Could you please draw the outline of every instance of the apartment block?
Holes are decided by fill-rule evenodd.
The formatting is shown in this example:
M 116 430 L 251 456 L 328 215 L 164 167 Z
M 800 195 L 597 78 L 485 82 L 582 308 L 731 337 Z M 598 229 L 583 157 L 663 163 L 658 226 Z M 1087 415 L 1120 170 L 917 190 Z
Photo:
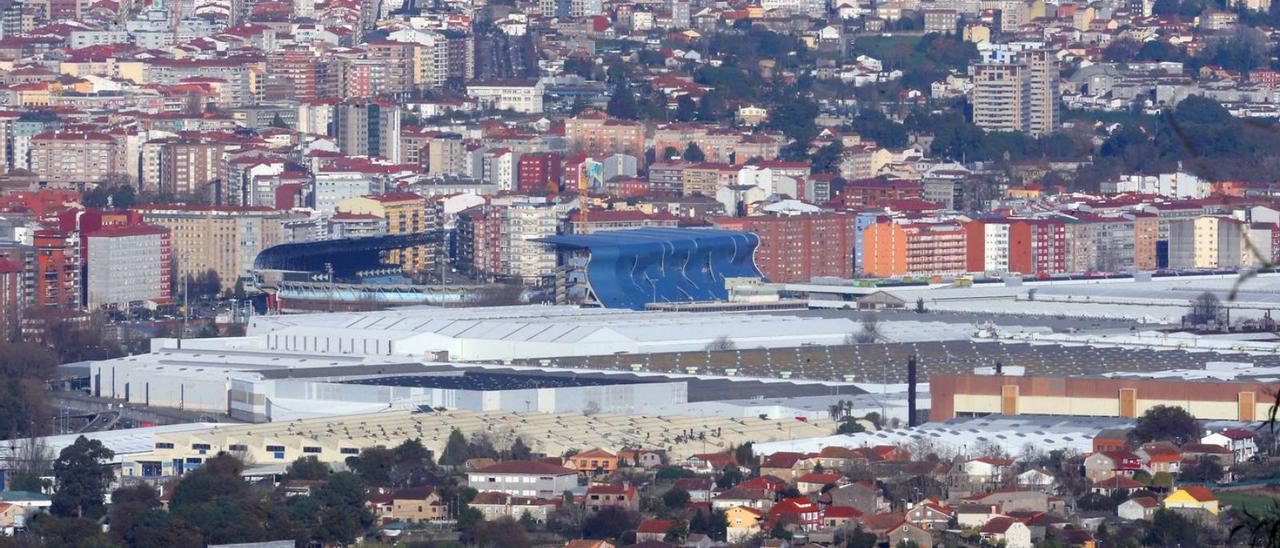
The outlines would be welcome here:
M 1030 132 L 1032 125 L 1032 104 L 1031 99 L 1032 83 L 1031 70 L 1028 66 L 1020 64 L 980 64 L 974 66 L 973 87 L 972 95 L 973 123 L 984 130 L 993 131 Z
M 47 132 L 32 137 L 30 141 L 30 168 L 41 181 L 52 183 L 99 183 L 113 176 L 122 176 L 128 173 L 123 147 L 112 137 L 104 134 L 81 132 Z
M 401 112 L 399 107 L 392 103 L 379 101 L 343 103 L 335 107 L 333 129 L 339 149 L 345 154 L 355 156 L 379 157 L 394 163 L 402 162 L 400 147 L 401 129 Z
M 158 205 L 136 208 L 146 223 L 169 229 L 173 260 L 177 266 L 177 276 L 184 277 L 212 270 L 218 274 L 224 290 L 232 289 L 241 277 L 249 275 L 255 258 L 264 249 L 285 242 L 283 224 L 291 215 L 287 212 L 265 207 L 240 207 L 185 205 Z
M 602 112 L 591 110 L 565 120 L 565 137 L 571 150 L 596 155 L 607 155 L 617 153 L 626 154 L 642 159 L 645 154 L 645 126 L 638 122 L 610 118 Z
M 855 223 L 854 215 L 839 213 L 819 213 L 794 215 L 770 215 L 715 219 L 713 223 L 722 228 L 755 233 L 760 241 L 755 253 L 755 263 L 769 281 L 781 283 L 808 282 L 817 277 L 853 278 Z
M 134 303 L 147 302 L 165 303 L 171 300 L 171 246 L 169 230 L 156 226 L 136 225 L 107 227 L 88 234 L 85 238 L 86 248 L 85 274 L 86 278 L 86 306 L 91 309 L 106 307 L 125 308 Z
M 863 237 L 865 246 L 863 273 L 871 276 L 882 277 L 925 277 L 958 275 L 966 272 L 966 232 L 960 224 L 947 222 L 939 223 L 921 222 L 899 223 L 886 220 L 873 224 L 865 229 Z
M 439 220 L 429 213 L 426 198 L 412 193 L 389 193 L 351 198 L 343 201 L 336 207 L 339 212 L 358 215 L 371 215 L 386 220 L 387 234 L 418 234 L 439 228 Z M 387 262 L 400 265 L 407 273 L 424 273 L 433 271 L 437 261 L 438 246 L 434 244 L 424 244 L 403 249 L 395 249 L 388 252 Z

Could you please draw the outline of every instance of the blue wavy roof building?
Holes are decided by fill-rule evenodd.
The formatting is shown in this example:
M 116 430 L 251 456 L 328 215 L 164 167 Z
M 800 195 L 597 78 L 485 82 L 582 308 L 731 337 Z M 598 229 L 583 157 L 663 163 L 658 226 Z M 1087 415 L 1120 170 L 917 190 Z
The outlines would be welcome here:
M 744 277 L 763 277 L 754 262 L 754 253 L 759 241 L 756 235 L 739 231 L 693 228 L 650 228 L 610 231 L 582 235 L 565 235 L 539 239 L 558 248 L 562 267 L 567 267 L 564 283 L 570 288 L 585 285 L 585 299 L 609 308 L 643 310 L 648 303 L 677 303 L 728 300 L 725 278 Z

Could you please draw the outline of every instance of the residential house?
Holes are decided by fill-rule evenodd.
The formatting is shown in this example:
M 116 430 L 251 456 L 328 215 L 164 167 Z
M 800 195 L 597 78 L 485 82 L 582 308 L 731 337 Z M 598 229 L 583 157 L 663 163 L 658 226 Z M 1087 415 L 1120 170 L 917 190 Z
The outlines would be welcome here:
M 742 506 L 764 511 L 772 507 L 776 499 L 776 494 L 770 490 L 757 488 L 745 488 L 738 485 L 713 497 L 711 501 L 712 508 L 718 510 L 727 510 L 735 507 Z
M 1129 451 L 1106 451 L 1089 455 L 1084 462 L 1086 477 L 1093 481 L 1099 481 L 1118 474 L 1130 477 L 1143 468 L 1141 458 Z
M 578 487 L 578 471 L 546 462 L 514 461 L 507 461 L 467 473 L 468 485 L 479 492 L 496 491 L 518 496 L 548 498 L 559 496 L 565 491 Z
M 845 506 L 854 508 L 865 514 L 876 514 L 889 510 L 889 504 L 880 488 L 868 482 L 863 481 L 849 484 L 832 489 L 825 494 L 830 497 L 830 504 L 837 506 Z
M 674 483 L 673 488 L 681 489 L 689 494 L 690 502 L 710 502 L 713 490 L 715 486 L 712 480 L 708 478 L 681 478 Z
M 1014 489 L 1001 489 L 989 492 L 970 496 L 963 499 L 967 503 L 989 505 L 995 505 L 1002 514 L 1017 511 L 1032 511 L 1036 512 L 1059 511 L 1063 509 L 1065 505 L 1061 500 L 1039 491 Z
M 639 499 L 636 489 L 629 484 L 618 485 L 602 484 L 595 484 L 588 486 L 583 503 L 589 512 L 596 512 L 606 507 L 617 507 L 630 511 L 639 511 Z
M 548 516 L 557 508 L 557 501 L 546 499 L 515 496 L 499 492 L 486 492 L 477 494 L 468 506 L 475 509 L 481 513 L 486 521 L 507 517 L 519 520 L 526 515 L 536 523 L 546 523 Z
M 929 530 L 941 530 L 946 528 L 955 514 L 955 510 L 944 502 L 936 498 L 928 498 L 917 503 L 906 511 L 906 521 Z
M 394 521 L 393 512 L 393 494 L 387 490 L 378 489 L 370 492 L 368 496 L 368 500 L 366 504 L 378 523 L 386 523 Z
M 1029 548 L 1033 546 L 1030 529 L 1023 523 L 1018 521 L 1013 518 L 1004 516 L 994 517 L 984 525 L 980 532 L 982 539 L 993 544 L 1002 544 L 1008 548 Z
M 981 527 L 982 526 L 997 516 L 1002 515 L 997 505 L 992 504 L 970 503 L 962 503 L 955 506 L 955 514 L 960 527 L 965 528 Z
M 1230 468 L 1233 463 L 1234 456 L 1230 449 L 1219 445 L 1199 443 L 1190 443 L 1182 445 L 1181 450 L 1182 462 L 1187 463 L 1193 462 L 1204 457 L 1212 458 L 1225 468 Z
M 767 522 L 773 526 L 780 524 L 793 530 L 814 531 L 822 526 L 822 516 L 818 505 L 806 497 L 797 497 L 782 500 L 769 509 Z
M 745 542 L 759 533 L 761 529 L 760 525 L 766 513 L 758 508 L 743 506 L 736 506 L 725 509 L 727 527 L 726 534 L 726 540 L 731 543 Z
M 628 465 L 647 469 L 662 466 L 665 460 L 665 452 L 661 450 L 622 450 L 618 452 L 619 466 L 624 466 Z
M 1057 489 L 1057 481 L 1055 476 L 1051 473 L 1043 469 L 1029 469 L 1017 475 L 1017 484 L 1020 488 L 1029 489 L 1033 489 L 1048 493 Z
M 10 490 L 8 491 L 0 491 L 0 502 L 13 504 L 28 510 L 35 510 L 48 511 L 52 504 L 52 500 L 50 496 L 42 493 L 27 491 L 20 491 Z
M 1258 449 L 1256 442 L 1256 433 L 1250 430 L 1238 428 L 1232 428 L 1217 432 L 1211 433 L 1200 439 L 1201 443 L 1221 446 L 1231 451 L 1235 463 L 1243 462 L 1250 459 L 1257 453 Z
M 930 530 L 905 520 L 899 523 L 883 534 L 887 538 L 889 546 L 909 546 L 913 545 L 922 548 L 932 548 L 934 545 L 933 536 Z
M 760 464 L 760 475 L 771 475 L 789 482 L 794 481 L 797 476 L 811 470 L 813 465 L 809 463 L 809 455 L 804 453 L 790 452 L 777 452 L 767 456 Z
M 816 455 L 812 459 L 825 470 L 844 470 L 856 464 L 866 464 L 869 460 L 863 452 L 858 449 L 854 449 L 840 446 L 826 446 Z
M 1164 498 L 1163 505 L 1166 509 L 1184 508 L 1191 509 L 1202 509 L 1216 516 L 1219 511 L 1219 503 L 1217 497 L 1206 488 L 1199 486 L 1188 486 L 1177 490 Z
M 1183 459 L 1182 451 L 1168 442 L 1163 442 L 1144 445 L 1134 452 L 1140 458 L 1143 468 L 1150 474 L 1163 473 L 1177 474 L 1180 469 L 1180 464 Z
M 576 470 L 583 475 L 597 475 L 609 473 L 617 470 L 619 465 L 619 456 L 599 448 L 595 448 L 574 455 L 568 459 L 568 466 Z
M 798 491 L 802 494 L 812 494 L 817 493 L 822 490 L 825 485 L 833 485 L 837 486 L 847 481 L 842 474 L 810 472 L 800 475 L 796 480 L 796 486 Z
M 392 515 L 394 519 L 408 522 L 433 521 L 446 518 L 448 511 L 448 506 L 430 486 L 401 489 L 392 493 Z
M 1131 429 L 1109 428 L 1100 431 L 1092 440 L 1092 452 L 1096 453 L 1108 451 L 1121 451 L 1128 450 L 1128 435 Z
M 1118 491 L 1127 494 L 1146 487 L 1141 483 L 1129 477 L 1121 475 L 1117 475 L 1094 483 L 1090 486 L 1090 492 L 1109 496 Z
M 775 493 L 779 493 L 787 489 L 788 485 L 787 482 L 775 476 L 762 474 L 762 475 L 745 480 L 739 483 L 736 487 L 754 489 L 763 489 Z
M 733 455 L 727 452 L 720 452 L 718 453 L 708 453 L 691 455 L 684 463 L 684 468 L 699 474 L 715 474 L 721 471 L 728 466 L 739 466 Z
M 15 532 L 26 528 L 26 510 L 16 504 L 0 502 L 0 534 L 7 536 L 13 536 Z
M 1126 520 L 1149 520 L 1153 518 L 1155 513 L 1160 507 L 1160 502 L 1151 497 L 1133 497 L 1118 505 L 1117 509 L 1117 513 L 1120 518 Z
M 1000 484 L 1013 471 L 1014 461 L 1010 459 L 989 457 L 979 457 L 965 462 L 963 468 L 964 473 L 970 483 L 993 484 Z
M 830 528 L 838 528 L 850 525 L 856 525 L 864 514 L 856 509 L 851 507 L 841 506 L 828 506 L 822 509 L 822 526 Z
M 862 527 L 865 532 L 876 534 L 882 540 L 887 537 L 888 533 L 905 521 L 903 512 L 886 512 L 873 515 L 867 515 L 862 518 Z
M 668 531 L 677 523 L 673 520 L 661 519 L 647 519 L 640 522 L 636 531 L 636 543 L 649 542 L 660 542 L 664 541 Z

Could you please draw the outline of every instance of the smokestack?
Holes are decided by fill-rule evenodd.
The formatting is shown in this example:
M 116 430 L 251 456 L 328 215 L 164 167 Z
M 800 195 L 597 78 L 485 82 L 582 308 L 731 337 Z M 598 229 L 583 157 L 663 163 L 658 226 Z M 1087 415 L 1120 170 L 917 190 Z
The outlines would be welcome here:
M 917 426 L 917 363 L 916 356 L 913 354 L 908 357 L 907 367 L 908 413 L 908 426 L 911 427 Z

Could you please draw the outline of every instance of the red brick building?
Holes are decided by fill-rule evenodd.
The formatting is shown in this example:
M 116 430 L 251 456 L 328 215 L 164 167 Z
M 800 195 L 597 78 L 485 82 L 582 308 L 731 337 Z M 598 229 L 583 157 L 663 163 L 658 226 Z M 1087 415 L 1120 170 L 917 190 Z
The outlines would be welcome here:
M 847 207 L 864 207 L 871 206 L 883 201 L 904 200 L 921 200 L 923 196 L 923 184 L 917 181 L 878 179 L 863 179 L 846 182 L 840 192 L 839 199 Z
M 517 167 L 517 187 L 520 192 L 555 191 L 559 189 L 551 185 L 558 182 L 562 179 L 562 160 L 559 154 L 547 152 L 525 154 L 520 157 Z
M 1034 219 L 1021 219 L 1011 222 L 1009 230 L 1009 271 L 1028 275 L 1057 274 L 1066 271 L 1068 248 L 1066 238 L 1066 226 L 1064 222 L 1056 220 Z
M 855 221 L 853 215 L 840 213 L 781 216 L 724 217 L 713 220 L 721 228 L 754 233 L 761 239 L 755 255 L 756 265 L 771 282 L 807 282 L 816 277 L 852 278 L 854 266 Z
M 34 233 L 33 243 L 36 250 L 36 292 L 34 302 L 28 304 L 33 307 L 48 308 L 80 309 L 82 304 L 82 283 L 80 253 L 80 239 L 75 233 L 69 234 L 54 230 L 39 230 Z

